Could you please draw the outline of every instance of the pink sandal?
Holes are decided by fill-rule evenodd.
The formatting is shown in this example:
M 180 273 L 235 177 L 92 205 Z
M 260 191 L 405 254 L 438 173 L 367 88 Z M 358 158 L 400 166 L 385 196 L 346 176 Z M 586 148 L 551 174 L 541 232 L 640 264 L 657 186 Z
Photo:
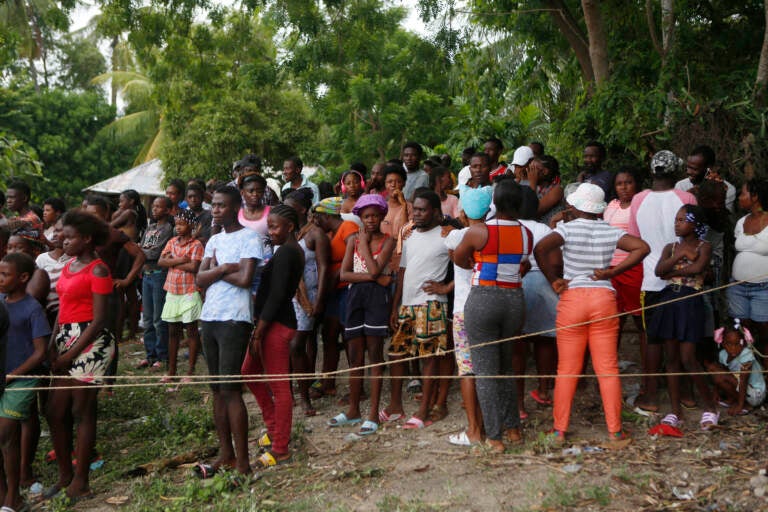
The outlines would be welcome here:
M 403 417 L 403 414 L 397 413 L 393 413 L 391 414 L 387 413 L 385 408 L 379 411 L 379 418 L 381 423 L 391 422 L 399 420 Z
M 405 429 L 422 429 L 433 424 L 431 420 L 424 421 L 419 418 L 415 416 L 413 416 L 407 420 L 403 427 Z

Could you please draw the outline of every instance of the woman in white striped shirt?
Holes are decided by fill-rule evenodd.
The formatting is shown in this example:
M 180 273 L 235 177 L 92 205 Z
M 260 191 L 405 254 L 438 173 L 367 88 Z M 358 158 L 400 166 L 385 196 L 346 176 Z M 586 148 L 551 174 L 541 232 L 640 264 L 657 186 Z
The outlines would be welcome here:
M 629 235 L 599 218 L 606 206 L 603 190 L 597 185 L 584 183 L 566 199 L 573 220 L 567 223 L 560 223 L 553 232 L 538 243 L 534 251 L 536 261 L 560 298 L 557 309 L 557 325 L 558 368 L 554 394 L 554 428 L 551 435 L 556 442 L 563 442 L 569 423 L 572 404 L 578 380 L 575 376 L 582 373 L 585 349 L 589 347 L 594 369 L 597 375 L 610 439 L 616 441 L 626 439 L 621 423 L 621 385 L 619 377 L 616 336 L 619 328 L 615 293 L 610 279 L 637 264 L 650 252 L 648 245 L 640 239 Z M 555 268 L 546 257 L 547 253 L 562 247 L 563 253 L 563 277 L 558 276 Z M 624 261 L 612 268 L 609 264 L 617 247 L 629 253 Z M 586 325 L 570 326 L 587 322 Z

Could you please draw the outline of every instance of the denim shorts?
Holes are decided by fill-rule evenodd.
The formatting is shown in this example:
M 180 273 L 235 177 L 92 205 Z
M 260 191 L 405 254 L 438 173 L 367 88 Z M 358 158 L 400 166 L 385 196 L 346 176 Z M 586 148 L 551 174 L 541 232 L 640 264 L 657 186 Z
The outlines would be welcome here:
M 556 338 L 555 325 L 559 298 L 542 272 L 534 270 L 527 273 L 523 279 L 523 289 L 525 297 L 526 310 L 525 321 L 522 332 L 527 334 L 543 331 L 552 330 L 540 336 Z
M 729 315 L 734 318 L 745 319 L 749 319 L 756 322 L 768 322 L 768 281 L 757 283 L 743 283 L 729 287 L 726 291 L 728 302 Z

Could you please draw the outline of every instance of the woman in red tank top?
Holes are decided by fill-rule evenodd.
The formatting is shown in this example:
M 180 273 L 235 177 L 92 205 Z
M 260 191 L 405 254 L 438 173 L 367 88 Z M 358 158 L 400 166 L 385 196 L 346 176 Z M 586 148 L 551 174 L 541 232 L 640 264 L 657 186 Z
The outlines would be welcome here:
M 91 494 L 89 483 L 89 462 L 94 454 L 98 387 L 75 388 L 85 384 L 100 384 L 114 355 L 115 344 L 113 335 L 105 328 L 108 297 L 112 290 L 112 280 L 107 266 L 97 257 L 94 247 L 105 244 L 109 235 L 108 226 L 98 218 L 80 210 L 73 210 L 64 215 L 62 236 L 64 252 L 72 258 L 64 267 L 56 287 L 60 302 L 59 316 L 52 337 L 53 342 L 50 351 L 51 369 L 55 376 L 49 402 L 48 420 L 58 466 L 59 478 L 56 484 L 44 492 L 44 497 L 51 497 L 65 491 L 67 497 L 76 498 Z M 72 463 L 74 411 L 78 411 L 79 421 L 76 432 L 76 456 L 81 462 L 75 469 Z

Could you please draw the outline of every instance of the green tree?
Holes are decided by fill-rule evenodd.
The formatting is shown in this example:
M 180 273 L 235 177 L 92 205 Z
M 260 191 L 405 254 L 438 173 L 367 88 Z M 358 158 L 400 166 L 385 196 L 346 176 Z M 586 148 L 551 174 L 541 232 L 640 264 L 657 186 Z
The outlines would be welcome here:
M 313 105 L 323 123 L 328 127 L 322 161 L 337 165 L 347 165 L 353 160 L 383 159 L 399 155 L 400 148 L 407 139 L 416 140 L 428 146 L 434 146 L 448 138 L 449 126 L 445 121 L 454 109 L 447 92 L 446 76 L 452 66 L 447 51 L 434 41 L 427 41 L 401 28 L 400 24 L 407 12 L 403 9 L 390 7 L 380 0 L 355 0 L 321 4 L 308 1 L 294 0 L 275 3 L 272 14 L 277 23 L 287 24 L 292 29 L 284 44 L 291 51 L 288 65 L 296 80 L 312 99 Z
M 14 179 L 23 179 L 36 178 L 42 176 L 42 163 L 39 161 L 35 150 L 23 142 L 0 131 L 0 183 L 6 185 Z
M 0 89 L 0 111 L 8 113 L 0 118 L 0 130 L 22 142 L 25 147 L 33 148 L 42 166 L 42 177 L 30 181 L 35 201 L 39 201 L 49 196 L 62 196 L 71 206 L 82 197 L 82 189 L 89 185 L 130 168 L 133 156 L 142 141 L 136 139 L 133 144 L 119 143 L 99 133 L 102 128 L 114 119 L 115 111 L 100 94 L 92 91 L 82 92 L 70 92 L 59 89 L 44 89 L 38 94 L 33 94 L 31 86 L 18 89 Z

